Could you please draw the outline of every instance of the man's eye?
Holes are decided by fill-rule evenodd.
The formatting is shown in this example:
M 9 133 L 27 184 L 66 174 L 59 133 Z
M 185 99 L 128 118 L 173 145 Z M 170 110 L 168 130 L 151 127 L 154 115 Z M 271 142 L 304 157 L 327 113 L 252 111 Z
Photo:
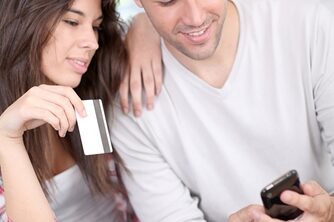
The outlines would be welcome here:
M 78 24 L 78 22 L 70 20 L 64 20 L 64 22 L 72 26 L 77 26 Z

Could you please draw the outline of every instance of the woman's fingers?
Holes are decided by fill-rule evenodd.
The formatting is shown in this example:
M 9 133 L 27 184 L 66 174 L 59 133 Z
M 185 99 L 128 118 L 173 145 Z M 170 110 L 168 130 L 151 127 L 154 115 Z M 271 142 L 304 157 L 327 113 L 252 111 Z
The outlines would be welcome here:
M 40 85 L 41 88 L 49 91 L 63 96 L 67 98 L 77 112 L 83 117 L 87 116 L 84 105 L 82 101 L 72 88 L 68 87 L 61 86 L 57 86 L 51 85 L 53 86 L 47 85 Z
M 123 112 L 127 114 L 129 110 L 128 104 L 129 106 L 129 95 L 131 95 L 134 115 L 138 118 L 141 114 L 142 106 L 142 101 L 143 87 L 144 89 L 146 101 L 145 102 L 148 110 L 152 110 L 154 106 L 154 98 L 161 90 L 162 80 L 162 76 L 161 59 L 158 55 L 158 59 L 156 61 L 149 64 L 134 65 L 130 70 L 125 76 L 121 84 L 119 92 L 120 92 L 120 101 Z
M 68 121 L 68 131 L 73 131 L 76 123 L 76 117 L 74 107 L 72 103 L 68 97 L 58 94 L 48 90 L 43 90 L 43 95 L 41 95 L 41 99 L 42 99 L 51 103 L 51 104 L 55 104 L 53 106 L 54 113 L 55 112 L 60 115 L 65 115 Z
M 46 123 L 48 123 L 57 131 L 59 131 L 61 128 L 59 119 L 51 112 L 48 111 L 48 110 L 37 108 L 33 108 L 30 110 L 33 114 L 34 115 L 29 115 L 30 120 L 27 121 L 24 125 L 24 130 L 28 130 L 33 129 L 42 125 Z
M 155 85 L 155 94 L 158 95 L 160 93 L 162 85 L 163 79 L 162 81 L 163 76 L 162 63 L 162 59 L 160 55 L 160 54 L 156 56 L 154 60 L 153 58 L 152 65 L 152 67 L 154 79 Z
M 70 127 L 70 125 L 68 117 L 63 107 L 57 105 L 53 103 L 47 102 L 43 102 L 45 103 L 40 103 L 40 106 L 38 107 L 39 109 L 47 111 L 45 112 L 48 117 L 52 115 L 47 115 L 48 114 L 50 113 L 58 119 L 59 127 L 59 128 L 58 132 L 59 136 L 63 137 L 65 136 L 67 131 L 69 131 Z M 52 126 L 54 122 L 52 119 L 47 119 L 47 122 L 51 124 Z
M 142 91 L 142 83 L 141 70 L 139 67 L 133 68 L 135 67 L 131 67 L 130 74 L 130 90 L 132 98 L 133 111 L 135 116 L 138 117 L 141 115 Z
M 160 92 L 162 81 L 162 65 L 160 43 L 160 37 L 147 17 L 145 13 L 140 13 L 135 16 L 129 29 L 125 41 L 129 55 L 129 73 L 125 74 L 128 75 L 123 81 L 120 92 L 121 100 L 121 105 L 124 113 L 125 109 L 128 105 L 128 97 L 131 96 L 134 115 L 138 118 L 141 114 L 142 106 L 142 95 L 144 95 L 146 106 L 149 110 L 153 109 L 154 99 L 158 92 Z
M 85 115 L 85 111 L 84 106 L 81 100 L 77 95 L 72 88 L 59 86 L 42 85 L 38 87 L 34 87 L 30 90 L 29 90 L 25 96 L 25 103 L 24 107 L 31 107 L 30 111 L 31 110 L 39 110 L 36 117 L 33 113 L 27 114 L 26 118 L 30 120 L 33 119 L 37 120 L 40 118 L 46 122 L 50 123 L 57 131 L 58 129 L 59 136 L 64 137 L 67 131 L 73 131 L 76 123 L 75 109 L 83 115 Z M 30 123 L 29 128 L 33 128 L 33 125 L 36 125 L 36 122 L 32 121 L 28 121 L 26 124 Z M 58 121 L 55 121 L 54 118 L 57 118 Z M 49 120 L 44 118 L 49 117 Z
M 129 95 L 129 74 L 130 76 L 129 69 L 131 68 L 128 68 L 122 81 L 120 85 L 119 91 L 120 97 L 120 103 L 122 110 L 124 114 L 128 114 L 129 110 L 129 99 L 128 101 Z
M 155 85 L 154 74 L 151 66 L 147 66 L 149 67 L 143 67 L 142 74 L 143 82 L 145 90 L 146 102 L 146 106 L 148 110 L 152 110 L 153 108 L 155 93 Z
M 38 127 L 48 122 L 54 129 L 58 131 L 59 136 L 64 137 L 67 131 L 73 131 L 76 123 L 76 119 L 75 110 L 84 117 L 86 114 L 83 103 L 74 90 L 68 87 L 42 85 L 40 86 L 33 87 L 6 109 L 0 117 L 0 128 L 3 134 L 7 136 L 7 137 L 16 138 L 22 137 L 24 131 Z

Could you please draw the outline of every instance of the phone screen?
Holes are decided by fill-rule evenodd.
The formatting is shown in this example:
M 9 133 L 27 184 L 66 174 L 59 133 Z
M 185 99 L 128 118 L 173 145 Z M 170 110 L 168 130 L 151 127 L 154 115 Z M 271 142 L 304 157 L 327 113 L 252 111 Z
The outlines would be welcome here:
M 295 170 L 291 170 L 279 178 L 274 181 L 263 189 L 262 189 L 261 193 L 261 197 L 267 214 L 273 218 L 284 220 L 289 220 L 294 219 L 304 212 L 293 206 L 287 205 L 280 200 L 280 196 L 283 191 L 287 190 L 291 190 L 301 194 L 303 193 L 300 187 L 300 183 L 297 171 Z

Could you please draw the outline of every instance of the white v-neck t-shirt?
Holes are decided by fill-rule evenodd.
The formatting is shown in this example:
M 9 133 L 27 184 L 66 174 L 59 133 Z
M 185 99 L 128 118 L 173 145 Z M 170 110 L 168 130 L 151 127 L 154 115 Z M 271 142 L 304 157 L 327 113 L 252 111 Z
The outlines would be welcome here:
M 175 59 L 163 45 L 164 83 L 161 93 L 155 101 L 154 111 L 144 111 L 140 118 L 123 115 L 118 106 L 112 123 L 111 135 L 114 146 L 123 160 L 129 172 L 123 171 L 122 175 L 134 208 L 140 219 L 146 222 L 215 221 L 226 221 L 230 214 L 250 204 L 261 204 L 260 195 L 261 189 L 274 179 L 291 169 L 296 169 L 299 173 L 302 181 L 316 180 L 328 191 L 334 191 L 334 169 L 333 165 L 334 139 L 334 19 L 333 12 L 319 0 L 234 0 L 240 16 L 240 39 L 234 65 L 226 83 L 222 89 L 213 88 L 187 69 Z

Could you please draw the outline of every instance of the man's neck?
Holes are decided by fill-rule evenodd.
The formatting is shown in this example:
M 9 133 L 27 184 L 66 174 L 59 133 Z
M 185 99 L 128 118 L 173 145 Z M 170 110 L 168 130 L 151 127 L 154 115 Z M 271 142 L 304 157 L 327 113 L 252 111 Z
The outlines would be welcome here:
M 210 85 L 216 88 L 222 88 L 226 81 L 233 66 L 237 51 L 239 40 L 240 26 L 239 21 L 239 17 L 238 12 L 236 7 L 233 3 L 229 1 L 227 8 L 227 12 L 223 28 L 220 42 L 214 54 L 208 58 L 203 60 L 195 60 L 188 57 L 183 54 L 170 46 L 171 45 L 166 44 L 166 46 L 176 58 L 180 62 L 192 72 Z

